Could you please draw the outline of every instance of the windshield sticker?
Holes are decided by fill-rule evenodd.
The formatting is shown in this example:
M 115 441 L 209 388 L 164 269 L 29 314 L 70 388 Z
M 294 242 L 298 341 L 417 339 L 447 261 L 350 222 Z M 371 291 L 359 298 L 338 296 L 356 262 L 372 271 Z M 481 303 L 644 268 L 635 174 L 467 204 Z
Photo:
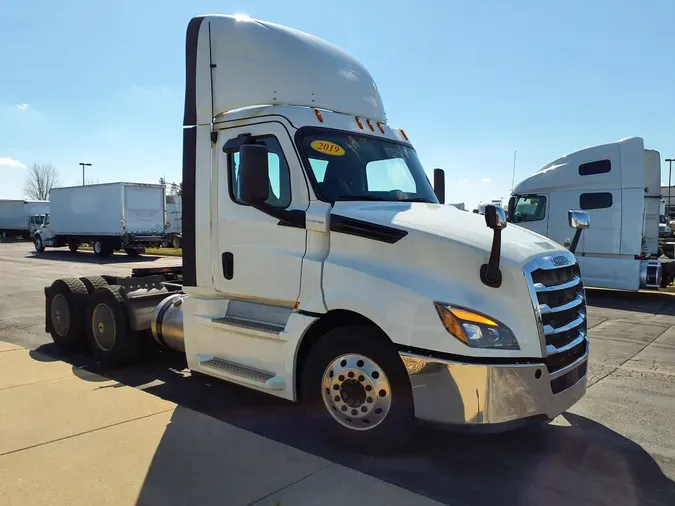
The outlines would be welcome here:
M 345 156 L 345 150 L 340 146 L 332 142 L 328 141 L 321 140 L 317 140 L 310 144 L 311 148 L 318 152 L 329 155 L 334 156 Z

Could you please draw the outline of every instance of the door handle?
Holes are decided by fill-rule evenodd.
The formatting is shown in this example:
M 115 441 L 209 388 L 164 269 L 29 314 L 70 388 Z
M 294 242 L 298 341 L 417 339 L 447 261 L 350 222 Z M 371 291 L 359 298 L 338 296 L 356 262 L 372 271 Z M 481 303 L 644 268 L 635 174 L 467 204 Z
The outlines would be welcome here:
M 222 261 L 223 275 L 225 279 L 229 280 L 233 279 L 233 274 L 234 276 L 233 269 L 234 265 L 233 264 L 233 253 L 229 252 L 224 252 L 222 255 Z

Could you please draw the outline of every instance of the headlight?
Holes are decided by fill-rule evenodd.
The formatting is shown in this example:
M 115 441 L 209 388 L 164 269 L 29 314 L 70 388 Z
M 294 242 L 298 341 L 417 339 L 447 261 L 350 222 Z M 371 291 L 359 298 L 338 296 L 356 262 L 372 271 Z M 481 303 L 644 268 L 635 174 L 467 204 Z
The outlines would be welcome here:
M 447 331 L 457 339 L 472 348 L 521 349 L 512 331 L 505 325 L 487 316 L 456 306 L 436 302 L 434 304 L 441 320 Z

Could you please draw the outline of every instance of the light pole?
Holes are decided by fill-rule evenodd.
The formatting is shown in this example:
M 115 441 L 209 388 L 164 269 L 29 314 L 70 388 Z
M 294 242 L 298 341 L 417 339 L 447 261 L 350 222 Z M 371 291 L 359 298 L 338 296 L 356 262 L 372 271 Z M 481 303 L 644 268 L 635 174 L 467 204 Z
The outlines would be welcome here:
M 669 179 L 668 192 L 667 209 L 666 214 L 669 220 L 671 213 L 671 183 L 672 167 L 672 163 L 675 159 L 671 158 L 669 159 L 664 160 L 669 163 Z
M 84 187 L 85 183 L 85 167 L 88 166 L 92 166 L 92 164 L 90 163 L 85 163 L 81 162 L 78 164 L 82 166 L 82 184 Z

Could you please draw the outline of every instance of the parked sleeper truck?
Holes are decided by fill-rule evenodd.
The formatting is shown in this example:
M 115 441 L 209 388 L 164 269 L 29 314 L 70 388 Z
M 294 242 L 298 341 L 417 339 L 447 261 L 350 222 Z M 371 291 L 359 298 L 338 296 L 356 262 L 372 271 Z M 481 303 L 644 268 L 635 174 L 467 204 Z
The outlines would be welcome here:
M 46 289 L 46 328 L 58 345 L 74 350 L 87 344 L 102 362 L 113 365 L 137 360 L 141 333 L 149 329 L 160 344 L 184 353 L 190 370 L 293 401 L 300 401 L 316 419 L 317 434 L 338 434 L 342 442 L 402 441 L 415 418 L 452 425 L 507 427 L 532 418 L 551 419 L 572 406 L 585 393 L 588 346 L 584 290 L 575 256 L 554 242 L 519 227 L 507 227 L 503 209 L 491 205 L 483 216 L 469 214 L 442 203 L 443 172 L 436 170 L 436 195 L 405 132 L 388 126 L 379 92 L 370 74 L 354 57 L 313 36 L 269 22 L 216 15 L 193 18 L 187 28 L 183 169 L 183 267 L 135 270 L 130 278 L 61 278 Z

